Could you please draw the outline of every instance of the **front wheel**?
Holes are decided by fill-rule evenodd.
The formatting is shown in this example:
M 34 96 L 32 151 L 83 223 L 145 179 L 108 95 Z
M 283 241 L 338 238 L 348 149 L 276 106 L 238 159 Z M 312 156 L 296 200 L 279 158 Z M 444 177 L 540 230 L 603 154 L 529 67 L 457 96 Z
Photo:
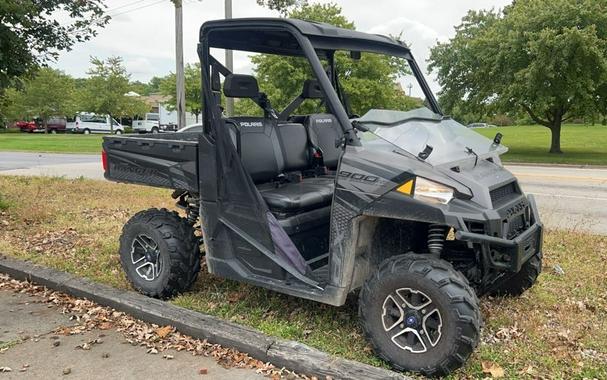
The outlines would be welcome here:
M 122 130 L 116 130 L 115 133 L 117 135 L 121 135 L 123 133 Z
M 367 280 L 360 293 L 359 314 L 364 333 L 377 355 L 399 370 L 418 372 L 426 376 L 443 376 L 463 365 L 478 343 L 480 332 L 481 316 L 477 297 L 464 276 L 453 268 L 447 261 L 415 254 L 407 254 L 391 257 L 382 263 L 374 276 Z
M 196 280 L 200 267 L 200 251 L 199 242 L 190 223 L 175 212 L 164 209 L 149 209 L 135 214 L 124 226 L 120 240 L 120 260 L 128 280 L 136 290 L 148 296 L 159 298 L 169 298 L 177 294 L 188 290 Z
M 83 132 L 83 134 L 88 135 L 91 133 L 89 129 L 84 129 Z

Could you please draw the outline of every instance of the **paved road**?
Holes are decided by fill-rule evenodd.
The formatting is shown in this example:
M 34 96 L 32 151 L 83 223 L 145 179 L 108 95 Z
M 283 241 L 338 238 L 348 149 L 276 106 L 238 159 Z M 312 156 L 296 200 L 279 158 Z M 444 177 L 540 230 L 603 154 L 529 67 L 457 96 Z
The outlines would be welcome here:
M 543 220 L 548 227 L 574 229 L 607 235 L 607 169 L 562 167 L 528 166 L 507 166 L 518 178 L 525 192 L 535 195 L 538 202 Z M 103 179 L 100 157 L 96 155 L 70 155 L 0 152 L 0 173 L 16 175 L 52 175 L 73 178 L 82 176 L 94 179 Z
M 0 174 L 15 175 L 33 175 L 56 176 L 63 176 L 69 178 L 75 178 L 82 177 L 94 179 L 104 179 L 103 175 L 101 159 L 101 155 L 81 154 L 60 154 L 38 153 L 8 152 L 0 152 Z
M 245 380 L 266 378 L 251 369 L 222 368 L 212 357 L 195 356 L 185 351 L 170 350 L 154 355 L 146 353 L 147 347 L 129 345 L 122 334 L 114 328 L 106 330 L 94 330 L 81 334 L 64 336 L 53 334 L 54 330 L 60 327 L 74 325 L 73 321 L 56 306 L 48 306 L 40 297 L 0 289 L 0 367 L 10 368 L 11 372 L 0 373 L 0 379 L 128 379 L 204 379 L 215 380 L 224 379 Z M 93 341 L 101 336 L 101 343 L 91 344 L 89 349 L 76 349 L 77 346 Z M 207 375 L 202 375 L 198 372 L 203 368 L 207 370 Z M 163 359 L 163 355 L 172 355 L 172 360 Z

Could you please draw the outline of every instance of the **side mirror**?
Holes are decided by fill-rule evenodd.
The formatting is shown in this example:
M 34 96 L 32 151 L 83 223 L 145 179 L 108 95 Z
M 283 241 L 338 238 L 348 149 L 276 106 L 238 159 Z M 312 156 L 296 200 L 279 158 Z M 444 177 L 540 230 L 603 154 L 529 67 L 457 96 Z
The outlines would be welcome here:
M 359 51 L 350 51 L 350 55 L 351 59 L 356 60 L 360 60 L 361 58 L 361 52 Z
M 493 140 L 493 142 L 496 146 L 497 145 L 501 144 L 501 141 L 503 136 L 502 134 L 498 132 L 495 136 Z

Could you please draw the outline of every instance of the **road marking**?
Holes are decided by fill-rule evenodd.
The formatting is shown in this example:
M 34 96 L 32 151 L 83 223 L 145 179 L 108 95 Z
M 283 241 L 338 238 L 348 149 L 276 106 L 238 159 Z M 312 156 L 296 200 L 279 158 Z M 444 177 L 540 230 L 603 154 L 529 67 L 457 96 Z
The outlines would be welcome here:
M 563 198 L 568 198 L 581 199 L 590 200 L 607 201 L 607 198 L 597 197 L 589 197 L 570 195 L 550 194 L 544 193 L 540 193 L 528 192 L 528 194 L 543 196 L 547 196 Z

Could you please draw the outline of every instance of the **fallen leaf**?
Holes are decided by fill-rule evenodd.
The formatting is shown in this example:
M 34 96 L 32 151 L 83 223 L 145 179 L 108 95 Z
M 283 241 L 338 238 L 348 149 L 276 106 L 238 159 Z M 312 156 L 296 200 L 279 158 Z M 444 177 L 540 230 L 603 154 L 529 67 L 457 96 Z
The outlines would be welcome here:
M 164 326 L 164 327 L 156 329 L 155 331 L 157 335 L 161 338 L 164 338 L 170 334 L 173 330 L 174 329 L 170 326 Z
M 200 375 L 204 375 L 208 374 L 208 369 L 206 368 L 200 368 L 198 372 Z
M 69 375 L 71 372 L 71 368 L 65 368 L 63 371 L 63 375 Z
M 158 354 L 158 350 L 155 348 L 153 347 L 149 349 L 148 348 L 147 353 L 152 354 Z
M 490 377 L 496 378 L 500 378 L 504 377 L 505 374 L 503 368 L 496 363 L 488 361 L 482 361 L 481 363 L 482 367 L 482 371 L 484 374 L 488 374 L 492 376 Z
M 166 354 L 168 355 L 163 355 L 163 358 L 169 360 L 171 360 L 175 358 L 173 357 L 175 356 L 171 355 Z
M 0 372 L 12 372 L 12 368 L 8 367 L 0 367 Z

